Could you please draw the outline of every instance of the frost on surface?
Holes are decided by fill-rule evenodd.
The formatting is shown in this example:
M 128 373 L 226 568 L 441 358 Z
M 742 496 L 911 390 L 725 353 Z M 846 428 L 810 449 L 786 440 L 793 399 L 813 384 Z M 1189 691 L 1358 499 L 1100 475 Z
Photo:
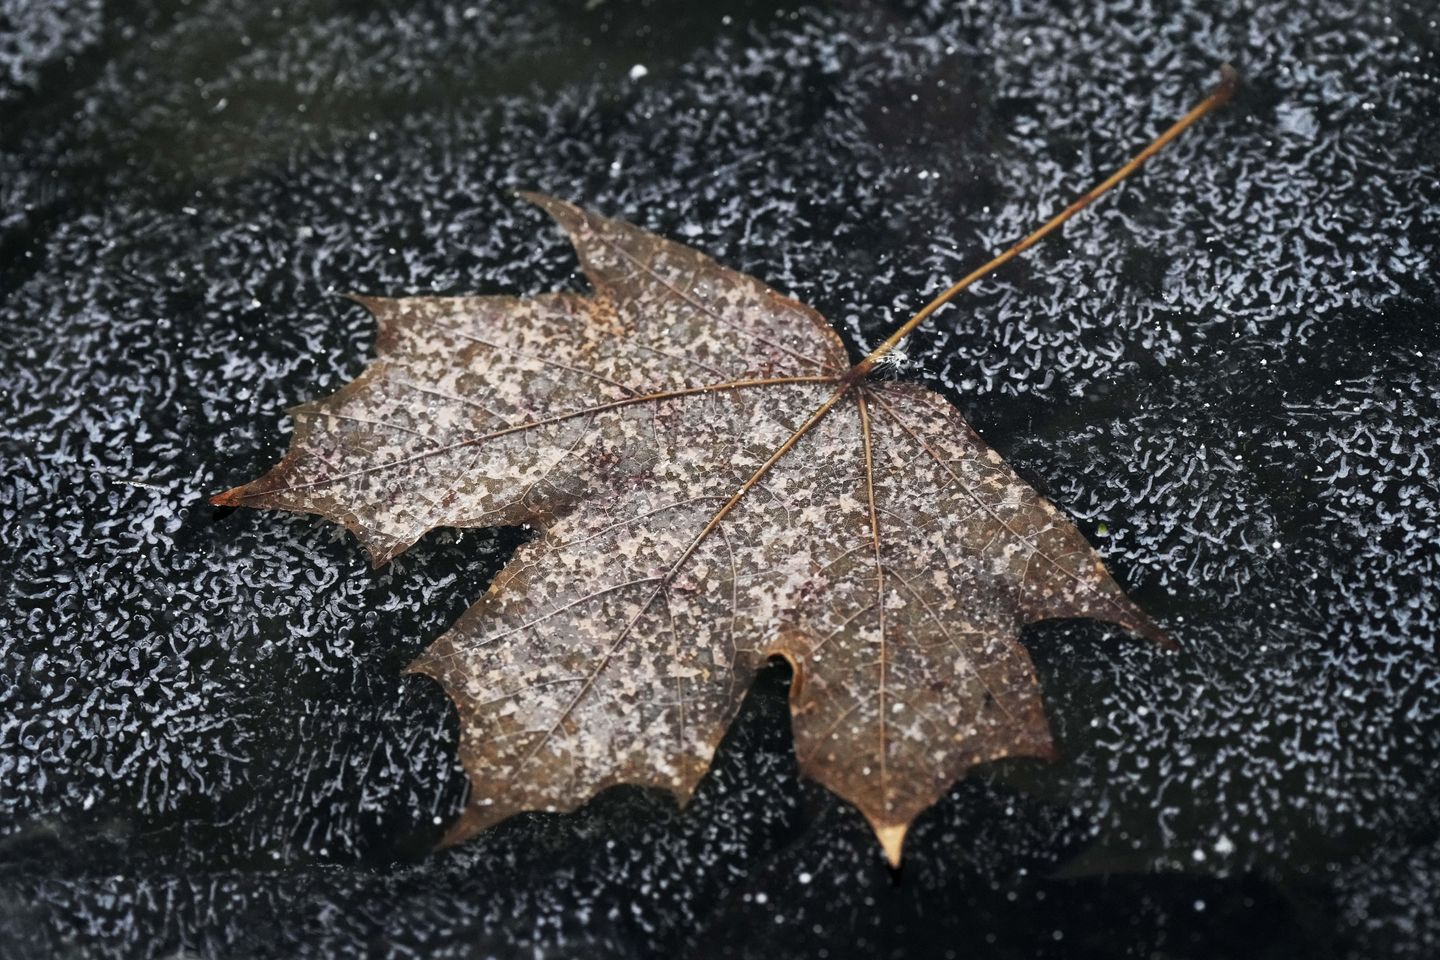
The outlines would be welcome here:
M 688 801 L 764 659 L 778 655 L 793 665 L 792 718 L 800 769 L 861 809 L 895 864 L 909 824 L 971 766 L 1004 757 L 1054 754 L 1031 663 L 1017 639 L 1026 622 L 1092 616 L 1164 639 L 1123 594 L 1080 534 L 982 443 L 949 403 L 923 388 L 887 382 L 849 383 L 844 346 L 817 314 L 689 248 L 550 198 L 529 195 L 568 230 L 595 292 L 521 298 L 362 298 L 381 321 L 379 358 L 332 397 L 294 409 L 297 431 L 286 459 L 263 478 L 214 498 L 225 505 L 283 508 L 332 516 L 360 536 L 378 566 L 436 527 L 541 523 L 545 534 L 520 549 L 481 600 L 411 666 L 440 680 L 462 714 L 460 753 L 472 783 L 469 805 L 449 836 L 456 841 L 524 809 L 570 809 L 617 782 L 661 786 Z M 841 398 L 813 428 L 801 429 L 837 392 Z M 797 432 L 799 443 L 762 472 Z
M 97 41 L 102 28 L 102 0 L 56 0 L 50 3 L 31 3 L 26 0 L 0 0 L 0 104 L 19 99 L 22 93 L 38 86 L 40 74 L 45 67 L 66 56 L 73 56 Z
M 195 1 L 101 7 L 103 44 L 30 51 L 52 67 L 0 112 L 0 835 L 0 941 L 22 957 L 353 957 L 377 952 L 430 957 L 915 957 L 940 950 L 1036 956 L 1347 957 L 1435 956 L 1440 709 L 1438 488 L 1440 32 L 1426 3 L 1244 0 L 795 5 L 767 21 L 758 5 L 550 3 L 546 0 L 409 4 Z M 662 792 L 614 788 L 572 814 L 523 814 L 442 855 L 427 855 L 465 793 L 448 701 L 435 683 L 399 672 L 477 598 L 522 537 L 498 530 L 438 531 L 374 573 L 350 536 L 321 518 L 207 508 L 203 497 L 280 459 L 293 427 L 275 413 L 351 381 L 375 351 L 375 319 L 334 291 L 419 295 L 570 290 L 574 256 L 508 189 L 540 189 L 634 218 L 822 310 L 853 349 L 874 341 L 932 292 L 1099 178 L 1204 89 L 1222 58 L 1243 68 L 1248 86 L 1205 135 L 1175 144 L 1136 180 L 917 334 L 907 378 L 946 392 L 991 447 L 1083 529 L 1136 600 L 1185 647 L 1173 657 L 1078 621 L 1026 628 L 1062 761 L 964 777 L 913 827 L 896 884 L 855 811 L 796 775 L 784 669 L 763 672 L 690 805 L 678 813 Z M 71 0 L 20 0 L 75 30 Z

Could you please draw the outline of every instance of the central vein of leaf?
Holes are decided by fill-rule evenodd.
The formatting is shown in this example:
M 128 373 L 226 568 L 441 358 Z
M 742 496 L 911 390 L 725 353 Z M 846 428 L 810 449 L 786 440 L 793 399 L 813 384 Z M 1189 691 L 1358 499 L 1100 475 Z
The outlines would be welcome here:
M 772 453 L 717 511 L 669 569 L 661 586 L 670 581 L 700 546 L 742 500 L 804 436 L 817 426 L 850 391 L 865 381 L 878 360 L 895 349 L 901 341 L 961 292 L 1049 236 L 1075 215 L 1139 169 L 1143 164 L 1207 113 L 1228 101 L 1239 87 L 1239 77 L 1228 65 L 1221 68 L 1221 81 L 1212 92 L 1120 168 L 1011 247 L 961 279 L 924 306 L 877 347 L 838 379 L 835 391 Z M 880 535 L 875 501 L 870 426 L 865 394 L 861 389 L 858 400 L 864 444 L 866 484 L 878 590 L 881 597 L 880 619 L 882 640 L 881 661 L 881 768 L 882 790 L 886 776 L 885 765 L 884 724 L 885 667 L 883 591 L 883 569 L 880 558 Z

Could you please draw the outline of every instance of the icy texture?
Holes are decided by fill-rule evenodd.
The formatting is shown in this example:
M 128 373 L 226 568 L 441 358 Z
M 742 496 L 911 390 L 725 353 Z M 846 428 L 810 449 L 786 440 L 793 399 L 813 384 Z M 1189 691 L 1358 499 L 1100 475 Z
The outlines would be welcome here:
M 17 100 L 41 85 L 42 71 L 66 66 L 86 48 L 97 42 L 102 26 L 103 0 L 53 0 L 43 3 L 34 3 L 29 0 L 0 0 L 0 103 Z
M 0 949 L 16 956 L 357 956 L 386 941 L 402 956 L 633 956 L 926 955 L 1431 956 L 1438 941 L 1440 669 L 1436 659 L 1437 231 L 1440 103 L 1432 4 L 1123 3 L 804 10 L 757 21 L 692 5 L 592 9 L 427 3 L 402 15 L 319 1 L 249 8 L 205 1 L 112 11 L 96 43 L 73 41 L 74 70 L 27 68 L 19 98 L 0 104 L 0 325 L 0 885 Z M 380 574 L 324 521 L 206 507 L 203 497 L 276 461 L 290 429 L 274 412 L 340 386 L 368 360 L 374 320 L 333 292 L 532 294 L 564 284 L 574 260 L 505 194 L 526 186 L 634 217 L 819 308 L 858 351 L 932 291 L 1107 171 L 1208 87 L 1224 58 L 1249 81 L 1236 103 L 1057 238 L 941 315 L 912 348 L 921 381 L 945 388 L 991 445 L 1099 543 L 1118 580 L 1188 648 L 1180 658 L 1098 640 L 1102 627 L 1051 624 L 1028 632 L 1064 761 L 1019 763 L 957 787 L 914 829 L 898 883 L 877 860 L 863 820 L 795 777 L 779 672 L 768 674 L 683 815 L 662 794 L 619 788 L 572 815 L 524 815 L 445 855 L 423 855 L 462 799 L 453 720 L 439 687 L 399 671 L 479 594 L 518 541 L 514 533 L 433 534 Z M 61 23 L 75 4 L 23 4 Z

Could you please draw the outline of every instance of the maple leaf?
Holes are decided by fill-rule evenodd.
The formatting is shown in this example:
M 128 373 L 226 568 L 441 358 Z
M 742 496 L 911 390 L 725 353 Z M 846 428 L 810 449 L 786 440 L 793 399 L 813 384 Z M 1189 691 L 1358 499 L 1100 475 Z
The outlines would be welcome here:
M 461 714 L 459 753 L 471 782 L 469 802 L 447 839 L 456 842 L 519 811 L 572 809 L 611 784 L 647 784 L 689 799 L 760 666 L 777 655 L 792 665 L 792 728 L 800 769 L 862 811 L 894 864 L 911 821 L 972 766 L 1001 757 L 1055 755 L 1033 666 L 1018 638 L 1024 624 L 1051 618 L 1096 617 L 1165 644 L 1163 633 L 1124 595 L 1080 533 L 982 442 L 950 403 L 918 385 L 867 377 L 872 367 L 966 278 L 857 366 L 821 315 L 690 248 L 544 195 L 526 194 L 569 233 L 593 292 L 530 296 L 356 298 L 378 318 L 377 359 L 335 395 L 294 408 L 295 436 L 283 461 L 259 479 L 213 498 L 214 503 L 318 513 L 349 527 L 380 566 L 434 528 L 534 524 L 542 533 L 518 549 L 486 594 L 408 668 L 439 680 Z M 1047 232 L 1100 192 L 1095 190 L 1036 234 Z

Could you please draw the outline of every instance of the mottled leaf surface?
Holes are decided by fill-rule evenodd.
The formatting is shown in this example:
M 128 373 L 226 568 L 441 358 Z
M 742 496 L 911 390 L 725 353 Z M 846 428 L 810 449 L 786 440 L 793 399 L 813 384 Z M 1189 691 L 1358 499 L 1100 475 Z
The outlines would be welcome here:
M 318 513 L 348 526 L 382 565 L 434 528 L 535 523 L 543 534 L 521 548 L 482 598 L 411 666 L 441 682 L 462 715 L 460 753 L 471 780 L 471 800 L 449 837 L 457 841 L 524 809 L 571 809 L 613 783 L 649 784 L 689 799 L 759 667 L 776 655 L 792 663 L 792 724 L 801 770 L 862 810 L 894 863 L 910 822 L 974 765 L 1005 756 L 1050 757 L 1054 752 L 1033 667 L 1017 636 L 1023 624 L 1049 618 L 1094 617 L 1165 643 L 1159 630 L 1127 599 L 1077 530 L 990 451 L 943 397 L 912 384 L 853 378 L 842 342 L 817 313 L 687 247 L 554 199 L 531 195 L 569 233 L 594 292 L 531 297 L 359 298 L 379 319 L 378 359 L 339 393 L 293 410 L 297 429 L 288 456 L 266 476 L 215 498 L 220 503 Z

